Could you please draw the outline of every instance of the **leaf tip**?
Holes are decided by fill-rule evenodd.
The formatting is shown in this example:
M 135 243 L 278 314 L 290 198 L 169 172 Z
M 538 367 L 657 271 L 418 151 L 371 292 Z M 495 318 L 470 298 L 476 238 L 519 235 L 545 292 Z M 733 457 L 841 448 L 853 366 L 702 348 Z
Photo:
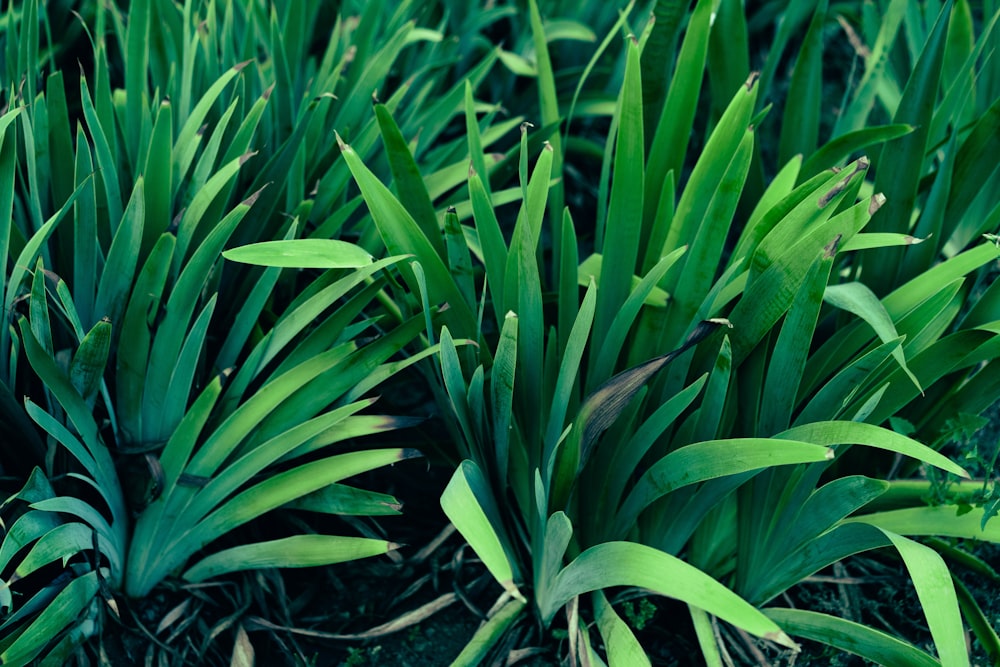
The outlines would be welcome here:
M 876 212 L 884 205 L 886 201 L 886 196 L 882 193 L 877 193 L 872 196 L 868 209 L 868 215 L 871 216 Z
M 232 69 L 237 72 L 241 71 L 254 61 L 251 59 L 249 60 L 243 61 L 234 65 Z
M 801 646 L 789 637 L 785 632 L 779 630 L 776 632 L 768 632 L 763 635 L 764 639 L 784 646 L 797 653 L 801 652 Z
M 499 582 L 511 597 L 522 603 L 527 603 L 527 600 L 513 581 L 509 579 L 504 581 Z
M 525 121 L 520 124 L 520 131 L 522 135 L 526 134 L 529 129 L 534 127 L 534 124 L 528 121 Z
M 269 186 L 270 182 L 268 182 L 241 202 L 241 204 L 249 207 L 254 205 L 258 199 L 263 190 Z
M 760 75 L 760 73 L 756 71 L 752 71 L 744 84 L 748 91 L 748 92 L 752 90 L 754 85 L 758 79 Z

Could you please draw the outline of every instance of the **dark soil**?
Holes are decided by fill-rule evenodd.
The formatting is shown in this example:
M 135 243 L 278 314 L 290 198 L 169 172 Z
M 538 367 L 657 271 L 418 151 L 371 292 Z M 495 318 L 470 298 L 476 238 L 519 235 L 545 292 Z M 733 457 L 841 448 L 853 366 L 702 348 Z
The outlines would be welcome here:
M 242 628 L 259 665 L 334 667 L 430 667 L 449 664 L 459 654 L 502 591 L 449 525 L 437 502 L 453 468 L 416 459 L 353 481 L 359 486 L 389 492 L 406 503 L 402 516 L 344 523 L 339 519 L 300 515 L 291 517 L 298 527 L 347 534 L 379 535 L 404 544 L 392 557 L 373 558 L 325 568 L 247 573 L 204 587 L 165 587 L 143 602 L 120 605 L 123 624 L 107 623 L 108 633 L 100 643 L 107 664 L 140 664 L 160 654 L 171 664 L 229 665 Z M 933 645 L 915 592 L 896 554 L 885 550 L 851 558 L 798 585 L 773 603 L 835 614 L 888 632 L 928 651 Z M 685 606 L 665 598 L 637 598 L 634 591 L 611 591 L 617 610 L 632 626 L 654 665 L 683 667 L 703 664 Z M 734 665 L 827 666 L 852 667 L 871 663 L 807 640 L 798 655 L 745 636 L 724 625 L 719 628 Z M 566 654 L 565 630 L 557 626 L 544 633 L 535 627 L 518 627 L 502 652 L 529 648 L 519 666 L 542 667 L 561 664 L 558 657 Z M 1000 597 L 996 593 L 999 580 L 950 560 L 951 572 L 968 587 L 994 627 L 1000 627 Z M 973 553 L 994 572 L 1000 571 L 1000 545 L 952 541 L 952 545 Z M 426 439 L 440 437 L 439 426 L 430 421 L 394 444 L 427 448 Z M 994 408 L 989 425 L 975 434 L 974 441 L 997 442 L 1000 421 Z M 971 632 L 972 665 L 986 667 L 990 662 Z M 591 640 L 601 641 L 595 629 Z

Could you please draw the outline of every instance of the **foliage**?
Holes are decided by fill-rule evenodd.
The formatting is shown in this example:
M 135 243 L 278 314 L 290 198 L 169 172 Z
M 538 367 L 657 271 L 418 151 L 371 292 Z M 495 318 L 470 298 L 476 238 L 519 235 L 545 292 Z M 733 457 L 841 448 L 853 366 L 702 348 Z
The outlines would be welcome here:
M 751 76 L 718 118 L 688 174 L 682 168 L 700 91 L 695 83 L 708 64 L 715 3 L 701 1 L 692 12 L 659 122 L 644 130 L 640 39 L 627 42 L 627 65 L 608 145 L 610 184 L 602 181 L 594 254 L 577 266 L 575 228 L 569 211 L 549 211 L 550 251 L 540 246 L 551 175 L 561 157 L 548 145 L 528 176 L 528 138 L 523 133 L 520 172 L 523 201 L 508 245 L 488 195 L 469 102 L 470 193 L 475 227 L 463 231 L 483 266 L 482 281 L 493 323 L 480 325 L 474 336 L 491 347 L 479 366 L 450 346 L 451 331 L 442 330 L 441 385 L 461 434 L 463 462 L 441 500 L 446 512 L 511 597 L 522 599 L 526 588 L 544 625 L 567 603 L 572 651 L 590 653 L 589 636 L 574 627 L 579 594 L 616 585 L 636 585 L 689 602 L 707 660 L 718 661 L 706 611 L 783 643 L 788 640 L 754 620 L 750 610 L 705 582 L 701 597 L 672 586 L 697 574 L 668 555 L 680 555 L 760 606 L 810 574 L 853 553 L 889 545 L 897 548 L 917 586 L 940 657 L 949 664 L 966 661 L 958 604 L 943 562 L 930 548 L 901 536 L 924 534 L 930 510 L 914 507 L 912 519 L 890 522 L 890 515 L 876 513 L 848 522 L 890 486 L 849 472 L 878 473 L 879 458 L 856 450 L 887 451 L 966 476 L 960 467 L 912 439 L 877 427 L 899 412 L 921 414 L 917 433 L 934 434 L 926 399 L 976 403 L 973 413 L 996 399 L 996 392 L 979 393 L 981 363 L 994 358 L 992 315 L 975 323 L 958 317 L 960 278 L 998 257 L 995 248 L 984 243 L 932 268 L 939 253 L 926 254 L 925 267 L 893 289 L 867 286 L 873 254 L 918 248 L 905 230 L 867 232 L 868 221 L 887 218 L 879 180 L 903 164 L 888 147 L 876 163 L 875 188 L 867 179 L 871 161 L 861 157 L 842 170 L 825 171 L 863 147 L 913 136 L 917 118 L 898 112 L 891 127 L 851 134 L 849 125 L 822 147 L 818 146 L 819 71 L 826 3 L 817 3 L 792 82 L 795 95 L 785 102 L 783 128 L 812 128 L 812 134 L 781 136 L 782 155 L 794 156 L 759 193 L 749 175 L 761 165 L 754 141 L 767 112 L 757 113 L 759 88 L 770 83 L 768 67 L 758 84 Z M 463 295 L 472 312 L 463 257 L 434 251 L 401 204 L 344 147 L 346 157 L 388 249 L 411 251 L 428 270 L 410 285 L 452 305 Z M 929 93 L 919 84 L 946 35 L 951 7 L 946 5 L 914 64 L 900 106 Z M 594 612 L 610 658 L 622 635 L 597 599 Z M 832 620 L 824 640 L 851 651 L 850 634 Z M 949 530 L 990 540 L 991 531 L 949 524 Z M 396 176 L 397 189 L 419 189 L 419 183 Z M 461 657 L 462 665 L 482 658 L 483 650 Z M 788 618 L 775 611 L 774 617 L 812 637 Z M 945 118 L 967 108 L 944 105 Z M 871 111 L 853 101 L 852 114 Z M 657 547 L 649 552 L 623 538 Z M 577 283 L 588 289 L 579 301 Z
M 335 240 L 339 259 L 318 272 L 292 273 L 223 262 L 221 251 L 240 238 L 296 237 L 307 231 L 335 234 L 347 223 L 346 172 L 320 138 L 324 125 L 335 121 L 362 145 L 373 142 L 375 119 L 355 91 L 377 88 L 408 44 L 433 49 L 441 35 L 416 26 L 405 7 L 393 15 L 371 9 L 363 30 L 340 17 L 332 27 L 318 21 L 320 7 L 295 3 L 265 11 L 246 5 L 133 3 L 126 18 L 114 5 L 90 8 L 93 68 L 79 77 L 77 99 L 69 89 L 70 77 L 52 66 L 59 53 L 42 49 L 39 31 L 52 29 L 44 4 L 29 2 L 7 12 L 4 37 L 10 81 L 23 79 L 23 87 L 6 86 L 9 110 L 2 116 L 3 236 L 5 307 L 14 325 L 1 331 L 3 352 L 4 469 L 24 483 L 4 504 L 1 658 L 5 664 L 25 664 L 37 656 L 59 665 L 134 598 L 146 596 L 168 576 L 194 582 L 250 568 L 315 566 L 384 553 L 397 547 L 388 540 L 279 531 L 277 539 L 216 541 L 262 514 L 280 508 L 326 514 L 377 515 L 399 513 L 397 499 L 341 483 L 349 477 L 417 455 L 410 449 L 364 449 L 339 453 L 331 445 L 409 425 L 413 419 L 366 414 L 376 400 L 364 395 L 407 364 L 389 359 L 421 333 L 424 318 L 386 319 L 375 306 L 395 256 L 376 261 L 357 245 Z M 441 112 L 417 101 L 415 124 Z M 360 48 L 373 52 L 361 67 L 345 67 Z M 116 54 L 124 58 L 123 88 L 116 86 Z M 431 78 L 422 84 L 424 97 L 446 82 Z M 314 34 L 327 42 L 318 53 L 311 49 Z
M 329 446 L 411 424 L 413 419 L 368 414 L 371 389 L 413 367 L 442 407 L 452 438 L 439 446 L 457 465 L 440 503 L 504 591 L 456 664 L 479 664 L 518 626 L 547 635 L 565 617 L 567 653 L 586 664 L 649 664 L 635 636 L 651 607 L 622 607 L 608 589 L 670 596 L 686 604 L 706 663 L 723 664 L 718 620 L 792 651 L 795 637 L 814 639 L 884 664 L 969 664 L 962 618 L 986 647 L 998 642 L 982 611 L 943 563 L 963 553 L 934 536 L 997 541 L 995 490 L 946 457 L 948 443 L 1000 396 L 997 261 L 1000 97 L 995 2 L 758 3 L 718 0 L 605 3 L 392 3 L 208 2 L 83 3 L 74 16 L 65 4 L 10 2 L 0 26 L 4 109 L 0 116 L 0 285 L 10 326 L 0 328 L 0 466 L 12 481 L 3 510 L 0 660 L 62 662 L 102 629 L 105 617 L 175 577 L 191 583 L 250 568 L 325 564 L 393 550 L 392 542 L 278 529 L 276 539 L 252 538 L 240 527 L 272 509 L 372 516 L 399 512 L 396 498 L 342 484 L 343 479 L 417 454 L 402 448 L 337 451 Z M 799 581 L 854 554 L 886 547 L 899 556 L 915 586 L 933 642 L 934 654 L 859 620 L 776 605 Z M 997 452 L 984 448 L 962 459 L 975 471 L 993 469 Z M 250 640 L 238 626 L 235 643 L 245 654 Z

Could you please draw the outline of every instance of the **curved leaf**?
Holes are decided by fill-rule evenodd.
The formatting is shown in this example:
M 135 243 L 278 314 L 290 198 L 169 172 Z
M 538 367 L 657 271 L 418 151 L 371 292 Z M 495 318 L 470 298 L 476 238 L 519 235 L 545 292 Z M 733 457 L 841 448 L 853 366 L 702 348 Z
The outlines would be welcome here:
M 940 667 L 941 663 L 917 648 L 890 635 L 865 625 L 822 613 L 797 609 L 767 608 L 762 611 L 791 635 L 817 641 L 854 654 L 881 665 L 892 665 L 900 667 Z
M 556 576 L 549 596 L 538 601 L 543 623 L 548 627 L 556 612 L 577 595 L 614 586 L 635 586 L 647 588 L 656 593 L 680 600 L 697 607 L 753 634 L 790 648 L 798 647 L 776 624 L 747 602 L 705 573 L 675 557 L 647 546 L 628 542 L 607 542 L 586 550 Z
M 276 567 L 285 568 L 312 567 L 333 564 L 383 554 L 399 547 L 394 543 L 375 539 L 322 535 L 298 535 L 281 539 L 238 546 L 215 553 L 199 561 L 183 573 L 182 577 L 187 581 L 198 582 L 220 575 L 238 571 Z
M 886 450 L 912 457 L 961 477 L 970 478 L 964 469 L 936 451 L 912 439 L 890 430 L 866 423 L 845 421 L 824 421 L 794 427 L 774 436 L 783 439 L 802 440 L 828 446 L 847 444 L 857 444 Z
M 372 256 L 361 247 L 343 241 L 327 239 L 294 239 L 255 243 L 224 251 L 222 256 L 232 261 L 264 266 L 299 268 L 361 268 L 374 262 Z
M 764 438 L 739 438 L 735 439 L 704 441 L 680 448 L 660 459 L 638 480 L 623 504 L 616 521 L 620 530 L 627 530 L 643 510 L 657 499 L 679 488 L 718 477 L 733 475 L 771 466 L 824 461 L 833 459 L 833 452 L 826 447 L 802 441 L 796 442 Z
M 866 523 L 901 535 L 914 536 L 936 536 L 955 537 L 1000 543 L 1000 522 L 988 521 L 984 527 L 982 523 L 982 513 L 977 511 L 967 512 L 965 507 L 958 505 L 940 505 L 942 506 L 907 508 L 875 513 L 849 518 L 847 522 Z
M 41 652 L 48 643 L 78 617 L 81 611 L 94 600 L 99 588 L 98 574 L 95 570 L 69 582 L 38 616 L 0 656 L 0 663 L 7 665 L 27 664 Z
M 514 581 L 514 567 L 498 532 L 499 512 L 488 493 L 487 484 L 479 468 L 474 462 L 466 460 L 456 470 L 441 496 L 440 502 L 444 512 L 480 558 L 497 581 L 513 596 L 522 602 L 526 601 Z

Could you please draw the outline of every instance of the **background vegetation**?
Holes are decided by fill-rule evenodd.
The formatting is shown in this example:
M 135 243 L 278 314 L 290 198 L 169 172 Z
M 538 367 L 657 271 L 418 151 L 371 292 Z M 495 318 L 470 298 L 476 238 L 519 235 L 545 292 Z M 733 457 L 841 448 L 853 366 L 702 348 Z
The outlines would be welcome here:
M 428 647 L 415 664 L 765 664 L 862 659 L 885 665 L 982 665 L 1000 660 L 995 599 L 977 594 L 996 582 L 998 436 L 973 436 L 1000 395 L 1000 242 L 1000 73 L 996 2 L 658 0 L 644 3 L 282 2 L 36 2 L 6 2 L 0 24 L 0 286 L 7 322 L 0 330 L 0 575 L 0 659 L 4 664 L 205 663 L 404 664 L 356 642 L 412 634 L 417 623 L 463 601 L 468 633 Z M 377 588 L 325 566 L 376 556 L 342 571 L 375 574 L 413 606 L 365 632 L 344 629 Z M 905 628 L 880 614 L 863 585 L 887 580 L 912 593 Z M 329 591 L 291 592 L 320 571 Z

